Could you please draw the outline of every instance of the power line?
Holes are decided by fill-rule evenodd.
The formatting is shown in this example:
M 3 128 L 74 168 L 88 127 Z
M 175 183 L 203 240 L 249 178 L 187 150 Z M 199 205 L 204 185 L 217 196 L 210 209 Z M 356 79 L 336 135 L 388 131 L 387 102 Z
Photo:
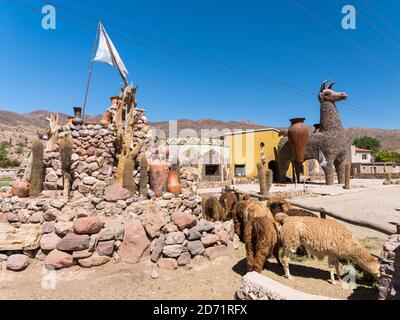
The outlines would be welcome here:
M 363 0 L 360 0 L 365 7 L 381 21 L 388 29 L 400 39 L 400 35 L 399 34 L 384 18 L 380 15 L 367 3 Z
M 388 41 L 394 46 L 399 49 L 400 49 L 400 45 L 393 40 L 389 35 L 377 26 L 369 19 L 363 14 L 361 13 L 359 9 L 357 9 L 357 16 L 359 16 L 367 22 L 367 24 L 371 26 L 374 30 L 380 34 Z M 349 5 L 348 1 L 346 0 L 342 0 L 343 3 L 347 5 Z
M 250 76 L 224 69 L 224 68 L 207 63 L 195 60 L 174 52 L 171 52 L 161 48 L 128 38 L 122 36 L 114 33 L 108 33 L 112 36 L 123 40 L 129 42 L 157 51 L 191 62 L 226 73 L 230 74 L 236 77 L 242 78 L 250 81 L 254 81 L 267 86 L 272 86 L 288 92 L 294 94 L 313 100 L 315 95 L 294 86 L 269 78 L 274 84 L 263 81 L 257 78 L 266 77 L 241 68 L 220 62 L 219 63 L 227 66 L 231 66 L 236 69 L 245 72 L 253 74 L 255 76 Z M 363 113 L 367 115 L 389 121 L 400 121 L 400 118 L 396 120 L 396 117 L 389 115 L 381 114 L 350 103 L 346 103 L 346 108 L 355 112 Z M 96 30 L 97 27 L 93 27 L 71 19 L 63 17 L 58 14 L 57 17 L 69 23 L 78 25 L 84 28 L 92 30 Z M 26 8 L 36 12 L 41 12 L 41 9 L 36 8 L 26 4 L 13 0 L 7 0 L 10 2 L 18 6 Z M 97 18 L 91 17 L 89 18 L 92 19 L 97 21 Z M 205 59 L 212 60 L 214 59 L 205 57 Z M 195 53 L 193 55 L 202 56 Z
M 384 66 L 384 67 L 398 75 L 400 75 L 400 72 L 392 67 L 392 66 L 386 63 L 386 62 L 369 51 L 355 42 L 350 38 L 346 36 L 333 27 L 319 16 L 314 13 L 310 10 L 305 7 L 294 0 L 290 0 L 291 2 L 325 26 L 347 41 L 352 45 L 374 60 L 378 63 Z

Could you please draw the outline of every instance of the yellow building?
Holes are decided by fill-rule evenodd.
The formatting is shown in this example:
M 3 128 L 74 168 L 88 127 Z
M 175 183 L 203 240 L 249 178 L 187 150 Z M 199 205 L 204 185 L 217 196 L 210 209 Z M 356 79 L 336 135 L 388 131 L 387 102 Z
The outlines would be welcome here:
M 250 178 L 258 176 L 257 165 L 259 163 L 263 163 L 265 169 L 271 169 L 274 173 L 274 180 L 276 181 L 278 177 L 277 151 L 278 145 L 281 139 L 279 135 L 279 130 L 272 128 L 264 128 L 266 129 L 250 130 L 235 132 L 224 135 L 224 139 L 230 147 L 230 171 L 231 177 L 246 177 Z M 304 169 L 304 174 L 308 176 L 308 168 L 305 162 Z M 290 166 L 287 175 L 288 177 L 292 177 L 292 170 Z

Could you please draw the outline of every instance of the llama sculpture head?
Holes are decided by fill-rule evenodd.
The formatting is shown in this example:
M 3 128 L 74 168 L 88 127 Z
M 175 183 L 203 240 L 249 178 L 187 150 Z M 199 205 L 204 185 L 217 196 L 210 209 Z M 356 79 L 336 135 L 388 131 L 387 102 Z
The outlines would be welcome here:
M 337 92 L 333 90 L 332 89 L 333 85 L 335 85 L 335 82 L 333 82 L 326 87 L 327 82 L 328 84 L 328 79 L 322 82 L 321 88 L 318 97 L 320 102 L 328 101 L 334 103 L 342 100 L 346 100 L 348 97 L 346 93 L 344 92 Z

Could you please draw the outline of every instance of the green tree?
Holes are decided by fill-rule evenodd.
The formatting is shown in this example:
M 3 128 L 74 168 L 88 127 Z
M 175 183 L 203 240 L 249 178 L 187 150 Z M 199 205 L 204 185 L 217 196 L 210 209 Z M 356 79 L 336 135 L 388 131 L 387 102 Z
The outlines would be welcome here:
M 400 163 L 400 153 L 394 152 L 395 151 L 382 150 L 384 151 L 380 151 L 375 154 L 375 161 L 378 162 L 386 162 L 391 163 L 393 162 Z
M 374 153 L 378 152 L 378 151 L 380 147 L 380 141 L 375 138 L 367 136 L 363 136 L 365 137 L 361 137 L 354 140 L 353 145 L 354 145 L 359 148 L 366 149 L 373 151 Z
M 7 159 L 8 152 L 7 151 L 7 143 L 3 142 L 1 142 L 0 145 L 0 161 L 3 161 Z

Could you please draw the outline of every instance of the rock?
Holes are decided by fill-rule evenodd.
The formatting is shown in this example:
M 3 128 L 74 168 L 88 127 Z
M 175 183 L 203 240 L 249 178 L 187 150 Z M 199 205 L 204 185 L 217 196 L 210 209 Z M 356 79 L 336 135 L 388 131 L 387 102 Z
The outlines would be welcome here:
M 72 255 L 74 259 L 81 259 L 90 258 L 88 257 L 92 256 L 93 252 L 91 252 L 88 250 L 82 250 L 80 251 L 74 251 Z
M 16 254 L 8 257 L 6 265 L 6 267 L 8 270 L 17 271 L 21 271 L 25 269 L 26 269 L 30 262 L 30 258 L 28 256 L 21 254 Z
M 185 248 L 183 245 L 165 245 L 163 249 L 163 254 L 168 257 L 171 258 L 176 258 L 180 256 L 182 252 Z
M 88 250 L 91 252 L 94 252 L 96 250 L 98 242 L 98 234 L 92 234 L 90 237 L 89 246 Z
M 28 222 L 30 217 L 29 210 L 26 209 L 22 209 L 18 211 L 18 218 L 19 222 L 23 223 L 27 223 Z
M 89 244 L 90 238 L 88 235 L 80 235 L 69 233 L 71 234 L 68 234 L 61 240 L 57 246 L 57 249 L 61 251 L 79 251 L 84 250 L 89 248 Z
M 46 175 L 45 180 L 47 182 L 51 183 L 55 183 L 57 182 L 59 178 L 55 172 L 54 171 L 50 172 L 50 173 Z
M 167 234 L 165 244 L 167 245 L 171 245 L 182 244 L 185 240 L 186 238 L 184 233 L 182 232 L 175 232 Z
M 210 232 L 214 230 L 215 228 L 215 224 L 212 222 L 208 221 L 204 219 L 197 224 L 193 230 L 195 230 L 201 233 L 206 232 Z
M 138 221 L 132 221 L 131 223 L 126 225 L 125 228 L 124 240 L 118 251 L 122 262 L 129 263 L 136 263 L 140 261 L 150 244 L 150 242 L 147 237 L 145 230 L 141 223 Z
M 177 260 L 178 266 L 184 266 L 189 264 L 191 260 L 191 254 L 188 252 L 183 252 L 179 258 Z
M 177 226 L 173 223 L 172 222 L 167 224 L 163 227 L 162 231 L 165 233 L 168 233 L 177 232 L 178 230 Z
M 115 202 L 119 200 L 127 200 L 131 195 L 130 191 L 117 184 L 113 184 L 113 185 L 106 187 L 104 196 L 105 200 L 111 202 Z
M 58 200 L 52 200 L 54 201 L 50 201 L 52 202 L 50 203 L 52 207 L 53 207 L 60 210 L 65 206 L 65 202 Z
M 146 205 L 142 204 L 142 214 L 140 215 L 140 219 L 147 232 L 151 238 L 155 238 L 161 229 L 166 223 L 163 212 L 161 210 L 155 203 L 151 202 L 146 202 Z
M 165 245 L 166 237 L 166 235 L 162 235 L 156 240 L 155 245 L 151 253 L 151 261 L 155 263 L 161 257 L 163 249 Z
M 39 261 L 45 261 L 46 257 L 46 255 L 40 248 L 36 254 L 35 259 Z
M 91 192 L 91 187 L 87 185 L 81 184 L 78 187 L 78 191 L 83 194 L 86 194 Z
M 45 260 L 45 266 L 48 267 L 57 269 L 66 268 L 70 267 L 74 265 L 73 256 L 70 254 L 55 249 L 48 254 Z
M 82 267 L 87 268 L 99 266 L 103 265 L 111 260 L 111 258 L 107 256 L 101 256 L 96 253 L 94 253 L 91 257 L 83 259 L 78 260 L 78 264 Z
M 233 247 L 235 250 L 239 249 L 240 245 L 240 239 L 238 235 L 236 234 L 235 233 L 233 240 Z
M 219 240 L 220 239 L 218 235 L 211 234 L 207 234 L 207 235 L 201 238 L 201 241 L 205 247 L 209 247 L 215 245 Z
M 85 217 L 87 218 L 82 218 L 76 219 L 73 223 L 74 232 L 78 234 L 94 234 L 99 232 L 104 226 L 104 222 L 102 221 L 97 217 Z
M 193 228 L 189 230 L 188 240 L 191 241 L 196 240 L 200 240 L 202 236 L 200 232 L 194 228 Z
M 43 215 L 44 220 L 47 221 L 54 221 L 58 218 L 57 217 L 61 215 L 62 213 L 61 211 L 55 208 L 51 208 L 53 209 L 48 209 Z
M 55 231 L 55 226 L 54 222 L 44 222 L 42 225 L 42 233 L 44 234 L 51 233 Z
M 211 261 L 223 256 L 228 256 L 232 254 L 233 245 L 231 249 L 230 246 L 218 246 L 216 247 L 211 247 L 206 249 L 205 252 L 205 256 Z
M 14 223 L 19 222 L 19 220 L 18 216 L 14 213 L 8 212 L 7 215 L 7 219 L 8 223 Z
M 64 236 L 70 233 L 73 233 L 73 222 L 71 221 L 66 222 L 60 221 L 62 222 L 58 221 L 54 226 L 55 231 L 58 235 L 63 236 Z
M 0 254 L 0 262 L 2 262 L 7 261 L 8 257 L 6 254 Z
M 91 186 L 95 185 L 98 181 L 95 177 L 89 176 L 85 177 L 84 177 L 82 181 L 83 183 L 83 184 Z
M 179 230 L 184 230 L 185 228 L 189 228 L 194 227 L 197 223 L 195 216 L 186 213 L 178 212 L 179 211 L 172 213 L 171 217 L 171 221 L 177 226 Z
M 167 192 L 163 194 L 162 198 L 165 200 L 170 200 L 176 197 L 173 195 L 175 194 Z
M 176 259 L 170 258 L 161 258 L 158 262 L 157 264 L 159 268 L 164 269 L 170 270 L 174 270 L 178 268 L 178 264 Z
M 113 240 L 115 236 L 115 233 L 113 228 L 105 228 L 101 230 L 100 229 L 99 236 L 99 241 L 102 241 Z
M 40 248 L 43 250 L 50 251 L 56 249 L 58 244 L 61 240 L 61 238 L 55 233 L 49 233 L 47 234 L 43 234 L 40 241 Z
M 30 216 L 29 222 L 35 224 L 39 224 L 43 222 L 43 213 L 39 211 L 35 212 Z
M 102 256 L 112 256 L 114 249 L 115 240 L 111 240 L 109 241 L 99 241 L 98 243 L 97 250 L 99 255 Z
M 193 256 L 202 255 L 205 251 L 205 250 L 203 243 L 199 240 L 195 240 L 197 241 L 189 241 L 188 244 L 188 249 L 191 255 Z
M 120 240 L 122 241 L 124 237 L 125 227 L 124 223 L 120 222 L 114 225 L 115 240 Z
M 156 269 L 154 268 L 151 273 L 150 275 L 152 279 L 156 279 L 160 277 L 160 275 Z

